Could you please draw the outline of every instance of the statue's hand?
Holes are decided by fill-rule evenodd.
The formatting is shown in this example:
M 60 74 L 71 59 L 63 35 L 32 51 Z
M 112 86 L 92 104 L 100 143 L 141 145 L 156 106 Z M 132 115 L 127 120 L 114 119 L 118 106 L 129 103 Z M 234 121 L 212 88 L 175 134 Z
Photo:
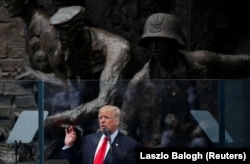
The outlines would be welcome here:
M 42 79 L 36 71 L 29 67 L 25 67 L 20 71 L 19 71 L 15 79 L 18 80 L 38 80 Z

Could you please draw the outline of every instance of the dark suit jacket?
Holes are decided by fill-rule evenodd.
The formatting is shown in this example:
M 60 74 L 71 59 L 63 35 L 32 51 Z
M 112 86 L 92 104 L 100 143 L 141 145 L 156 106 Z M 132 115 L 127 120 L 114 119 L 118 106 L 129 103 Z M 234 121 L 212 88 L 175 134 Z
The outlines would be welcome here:
M 130 137 L 119 132 L 118 131 L 118 135 L 115 138 L 110 148 L 106 157 L 105 156 L 104 164 L 134 164 L 135 162 L 135 149 L 137 146 L 137 141 Z M 82 143 L 82 147 L 80 151 L 77 150 L 74 146 L 68 149 L 64 150 L 61 151 L 60 156 L 61 158 L 65 158 L 68 159 L 71 164 L 93 164 L 93 161 L 96 149 L 99 141 L 103 133 L 99 132 L 97 133 L 91 134 L 84 137 L 84 139 Z

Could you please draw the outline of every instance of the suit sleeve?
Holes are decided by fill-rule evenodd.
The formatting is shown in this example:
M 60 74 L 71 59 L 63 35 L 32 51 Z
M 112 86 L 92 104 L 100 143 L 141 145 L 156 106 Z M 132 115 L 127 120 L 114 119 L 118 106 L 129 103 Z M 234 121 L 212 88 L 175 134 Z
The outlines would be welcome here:
M 80 151 L 75 147 L 77 146 L 73 146 L 69 148 L 64 150 L 62 148 L 61 151 L 59 153 L 59 158 L 62 159 L 66 159 L 68 160 L 70 164 L 81 164 L 81 151 Z

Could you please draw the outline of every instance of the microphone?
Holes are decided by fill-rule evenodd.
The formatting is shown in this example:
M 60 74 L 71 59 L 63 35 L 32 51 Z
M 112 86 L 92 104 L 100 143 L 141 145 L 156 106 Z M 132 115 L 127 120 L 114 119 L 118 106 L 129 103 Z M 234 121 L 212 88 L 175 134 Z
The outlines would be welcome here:
M 109 129 L 105 127 L 103 130 L 103 132 L 110 140 L 110 130 Z

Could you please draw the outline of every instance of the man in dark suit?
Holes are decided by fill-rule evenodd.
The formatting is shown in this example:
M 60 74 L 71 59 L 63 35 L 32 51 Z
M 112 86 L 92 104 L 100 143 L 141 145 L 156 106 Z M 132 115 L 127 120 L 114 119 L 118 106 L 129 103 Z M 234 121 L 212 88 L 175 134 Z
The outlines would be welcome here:
M 118 107 L 111 105 L 105 105 L 99 109 L 98 117 L 100 130 L 96 133 L 90 134 L 84 137 L 82 144 L 81 150 L 79 152 L 74 144 L 76 140 L 77 136 L 75 131 L 72 126 L 66 129 L 65 130 L 65 138 L 64 142 L 65 146 L 62 149 L 60 156 L 68 159 L 71 164 L 75 164 L 79 163 L 84 164 L 93 164 L 94 161 L 103 139 L 106 135 L 109 139 L 109 141 L 107 146 L 105 155 L 104 160 L 100 164 L 104 163 L 105 164 L 131 164 L 135 163 L 135 149 L 137 145 L 137 141 L 130 137 L 119 132 L 118 130 L 120 123 L 120 110 Z

